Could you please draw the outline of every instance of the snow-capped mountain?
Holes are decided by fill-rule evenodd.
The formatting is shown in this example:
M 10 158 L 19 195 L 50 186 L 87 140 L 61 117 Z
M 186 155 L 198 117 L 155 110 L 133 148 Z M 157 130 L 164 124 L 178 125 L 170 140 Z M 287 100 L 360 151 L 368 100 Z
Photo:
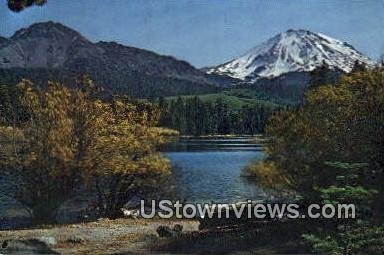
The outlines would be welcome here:
M 289 30 L 273 37 L 252 49 L 240 57 L 213 68 L 208 68 L 207 73 L 212 73 L 230 76 L 245 81 L 254 81 L 261 77 L 274 78 L 286 73 L 295 72 L 303 72 L 310 71 L 320 66 L 325 62 L 330 68 L 346 72 L 350 72 L 356 61 L 371 66 L 375 64 L 372 60 L 362 54 L 349 44 L 319 33 L 315 33 L 304 30 Z

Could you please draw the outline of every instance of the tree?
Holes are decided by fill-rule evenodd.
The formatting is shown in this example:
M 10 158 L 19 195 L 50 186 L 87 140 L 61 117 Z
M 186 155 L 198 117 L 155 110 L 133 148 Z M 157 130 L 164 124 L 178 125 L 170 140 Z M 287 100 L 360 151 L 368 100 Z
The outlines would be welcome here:
M 65 199 L 75 185 L 80 175 L 75 170 L 75 163 L 73 159 L 76 151 L 73 130 L 74 121 L 71 117 L 73 102 L 69 89 L 62 87 L 54 83 L 50 83 L 46 91 L 38 91 L 28 80 L 24 80 L 18 85 L 21 91 L 21 104 L 28 109 L 28 120 L 24 123 L 18 123 L 12 127 L 2 127 L 1 133 L 4 143 L 8 145 L 2 153 L 1 167 L 3 171 L 8 171 L 21 178 L 20 192 L 15 196 L 18 200 L 32 209 L 36 220 L 52 219 L 54 212 Z
M 320 66 L 316 68 L 312 71 L 310 73 L 310 78 L 309 87 L 312 88 L 317 87 L 321 85 L 327 84 L 330 80 L 330 68 L 328 64 L 324 61 L 323 61 L 321 66 Z
M 186 120 L 185 105 L 183 99 L 180 97 L 178 97 L 176 101 L 173 105 L 172 110 L 173 111 L 172 113 L 174 126 L 176 130 L 180 131 L 180 133 L 185 133 L 186 129 L 187 129 L 186 124 Z
M 114 217 L 119 216 L 121 207 L 134 196 L 139 196 L 145 198 L 149 193 L 160 192 L 160 184 L 163 178 L 170 174 L 170 166 L 169 161 L 156 151 L 157 147 L 167 141 L 166 135 L 175 135 L 175 133 L 159 128 L 155 127 L 158 117 L 158 115 L 148 110 L 141 110 L 136 106 L 120 100 L 116 100 L 110 106 L 100 103 L 96 103 L 96 113 L 93 117 L 92 126 L 88 127 L 90 140 L 86 154 L 82 162 L 82 167 L 90 170 L 86 174 L 86 180 L 90 180 L 97 190 L 99 199 L 99 207 L 100 211 L 103 216 Z
M 166 142 L 168 135 L 175 135 L 174 132 L 155 127 L 160 116 L 156 109 L 147 104 L 134 104 L 123 98 L 116 98 L 108 102 L 98 99 L 92 94 L 96 89 L 91 80 L 83 79 L 80 87 L 70 88 L 51 81 L 45 89 L 36 88 L 29 80 L 24 80 L 19 84 L 21 104 L 27 109 L 27 120 L 16 124 L 12 127 L 0 126 L 0 168 L 2 173 L 15 175 L 21 178 L 19 193 L 15 194 L 15 198 L 31 209 L 36 222 L 45 222 L 54 221 L 56 211 L 63 202 L 71 197 L 79 186 L 86 184 L 89 189 L 95 188 L 99 198 L 99 210 L 103 216 L 113 216 L 120 207 L 133 195 L 144 195 L 156 188 L 159 180 L 170 172 L 169 162 L 157 151 L 157 146 Z
M 351 71 L 351 73 L 362 72 L 366 71 L 367 69 L 366 65 L 363 63 L 357 60 L 356 60 L 353 67 Z
M 218 98 L 215 102 L 215 108 L 217 119 L 217 129 L 218 133 L 222 134 L 226 134 L 230 133 L 230 124 L 228 106 L 223 100 L 222 98 Z
M 258 184 L 267 187 L 285 191 L 290 190 L 303 197 L 302 204 L 315 203 L 332 204 L 351 203 L 356 205 L 359 218 L 354 220 L 344 218 L 331 220 L 327 222 L 322 221 L 323 226 L 308 226 L 306 233 L 303 237 L 312 245 L 314 251 L 318 253 L 341 255 L 358 254 L 382 254 L 384 250 L 383 207 L 384 160 L 382 156 L 384 152 L 384 100 L 384 73 L 381 67 L 376 69 L 354 72 L 341 78 L 336 84 L 321 84 L 307 91 L 305 104 L 294 110 L 284 110 L 272 116 L 267 124 L 266 131 L 269 142 L 266 146 L 267 155 L 266 159 L 248 167 L 249 171 L 257 176 Z
M 366 254 L 377 254 L 378 251 L 384 251 L 384 227 L 372 227 L 369 221 L 369 215 L 372 199 L 377 192 L 374 190 L 370 190 L 360 185 L 361 176 L 365 171 L 366 164 L 356 163 L 327 162 L 328 165 L 334 168 L 338 175 L 336 179 L 336 184 L 321 190 L 324 205 L 325 204 L 331 204 L 335 206 L 338 204 L 354 204 L 357 210 L 359 220 L 345 217 L 331 221 L 331 222 L 318 230 L 316 234 L 306 234 L 302 236 L 312 245 L 315 252 L 321 253 L 346 255 L 363 253 Z
M 161 125 L 167 127 L 175 129 L 179 131 L 183 134 L 195 135 L 218 134 L 254 134 L 263 132 L 266 121 L 276 107 L 265 104 L 244 105 L 240 110 L 226 103 L 220 96 L 214 101 L 204 101 L 196 95 L 195 97 L 183 99 L 182 97 L 178 97 L 176 101 L 172 99 L 168 104 L 164 101 L 159 101 L 159 106 L 161 110 Z
M 383 67 L 384 67 L 384 53 L 382 53 L 379 59 L 380 66 Z
M 19 12 L 25 9 L 34 5 L 40 6 L 44 5 L 47 1 L 48 0 L 8 0 L 8 7 L 11 11 L 18 12 Z
M 268 156 L 266 160 L 251 168 L 259 177 L 260 182 L 269 187 L 283 187 L 295 190 L 311 201 L 319 201 L 321 197 L 320 189 L 333 185 L 337 176 L 334 169 L 323 163 L 336 161 L 347 162 L 366 162 L 371 170 L 366 173 L 366 178 L 361 182 L 365 186 L 377 190 L 380 195 L 376 197 L 376 212 L 380 215 L 383 196 L 384 192 L 382 184 L 384 180 L 384 161 L 382 156 L 384 152 L 384 128 L 383 124 L 384 120 L 384 72 L 379 69 L 344 76 L 336 85 L 323 85 L 306 92 L 306 103 L 297 110 L 293 111 L 283 111 L 275 115 L 270 119 L 266 129 L 267 136 L 271 139 L 266 148 Z
M 8 86 L 2 85 L 0 85 L 0 122 L 6 122 L 10 120 L 12 113 L 11 115 L 12 107 L 11 100 L 11 96 L 9 92 Z

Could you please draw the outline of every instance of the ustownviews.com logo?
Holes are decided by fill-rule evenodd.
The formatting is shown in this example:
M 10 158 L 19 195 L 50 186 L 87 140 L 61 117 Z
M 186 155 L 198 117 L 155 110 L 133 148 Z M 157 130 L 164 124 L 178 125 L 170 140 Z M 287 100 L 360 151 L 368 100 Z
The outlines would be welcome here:
M 162 200 L 159 201 L 151 200 L 149 207 L 145 200 L 141 200 L 140 213 L 141 217 L 146 218 L 152 218 L 156 216 L 163 218 L 185 218 L 189 219 L 198 217 L 203 218 L 254 218 L 258 219 L 271 218 L 284 218 L 299 219 L 309 218 L 313 219 L 324 218 L 328 219 L 333 218 L 349 218 L 353 219 L 356 218 L 356 209 L 354 204 L 326 204 L 322 205 L 318 204 L 311 204 L 302 209 L 299 204 L 291 203 L 259 203 L 249 200 L 246 202 L 232 204 L 216 203 L 218 204 L 198 203 L 181 203 L 180 201 Z

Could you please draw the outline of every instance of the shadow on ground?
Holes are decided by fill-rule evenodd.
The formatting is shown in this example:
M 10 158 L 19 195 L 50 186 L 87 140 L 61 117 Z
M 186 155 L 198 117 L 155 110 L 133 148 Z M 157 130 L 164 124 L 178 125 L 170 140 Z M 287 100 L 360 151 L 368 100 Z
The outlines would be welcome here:
M 219 227 L 207 230 L 197 231 L 183 234 L 175 238 L 161 238 L 148 249 L 152 252 L 150 253 L 171 254 L 253 254 L 260 254 L 264 255 L 271 254 L 307 254 L 312 253 L 310 249 L 303 241 L 301 237 L 302 231 L 291 223 L 283 223 L 274 224 L 269 223 L 262 226 L 253 227 L 240 225 L 236 226 Z M 122 252 L 120 255 L 127 254 Z

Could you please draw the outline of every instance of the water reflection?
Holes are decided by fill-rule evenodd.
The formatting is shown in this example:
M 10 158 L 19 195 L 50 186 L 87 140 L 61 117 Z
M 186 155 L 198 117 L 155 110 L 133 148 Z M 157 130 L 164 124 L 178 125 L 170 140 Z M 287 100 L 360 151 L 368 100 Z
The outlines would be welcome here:
M 217 202 L 228 203 L 240 201 L 260 199 L 265 197 L 263 191 L 253 183 L 249 183 L 245 178 L 241 177 L 243 168 L 252 161 L 260 159 L 263 157 L 262 145 L 254 143 L 254 137 L 212 138 L 194 138 L 181 138 L 179 142 L 173 144 L 167 148 L 166 154 L 170 159 L 174 167 L 174 172 L 176 183 L 176 190 L 179 198 L 192 202 Z

